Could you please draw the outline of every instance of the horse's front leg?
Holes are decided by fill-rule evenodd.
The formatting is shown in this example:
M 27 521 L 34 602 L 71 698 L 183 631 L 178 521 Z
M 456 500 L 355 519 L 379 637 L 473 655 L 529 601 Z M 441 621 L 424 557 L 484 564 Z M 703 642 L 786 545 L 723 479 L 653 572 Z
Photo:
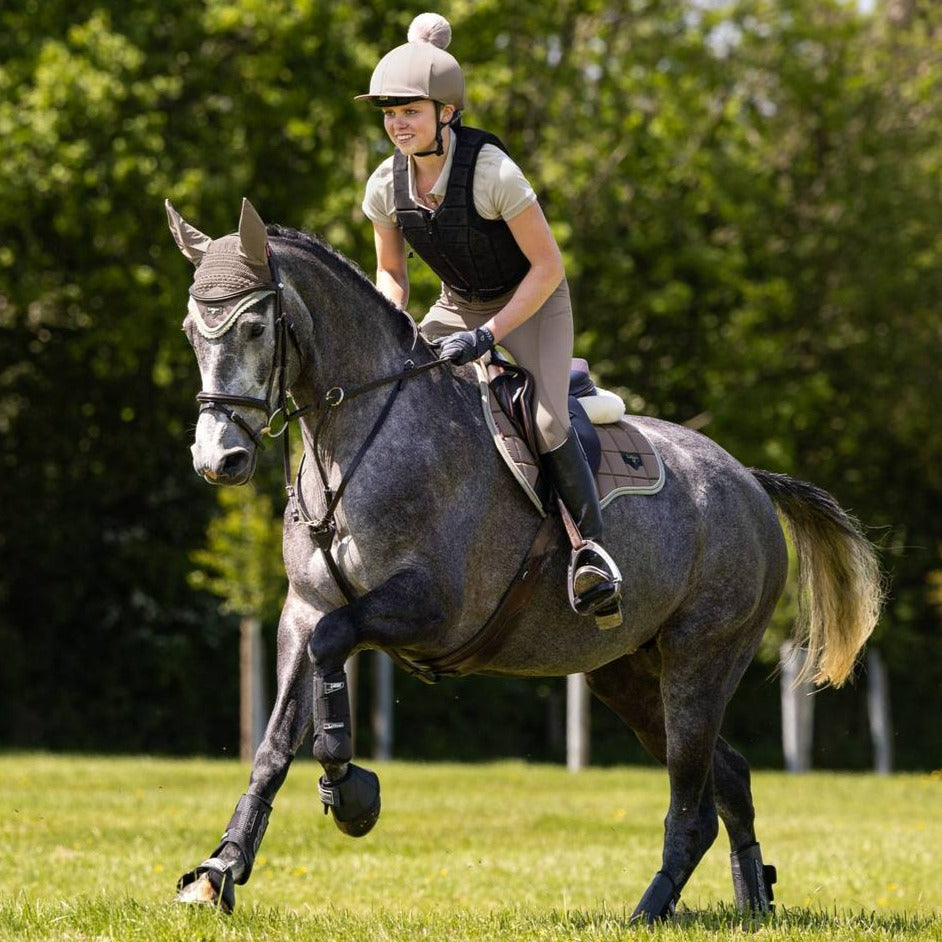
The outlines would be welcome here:
M 311 717 L 311 669 L 306 646 L 312 625 L 319 615 L 294 596 L 289 596 L 280 620 L 278 640 L 278 688 L 276 700 L 264 737 L 255 756 L 247 792 L 241 796 L 219 843 L 206 860 L 180 878 L 177 885 L 179 901 L 214 905 L 230 913 L 235 903 L 234 885 L 248 882 L 268 822 L 275 796 L 285 779 L 291 762 L 310 727 Z
M 428 578 L 424 573 L 411 569 L 398 572 L 384 583 L 353 602 L 324 616 L 318 624 L 308 644 L 308 651 L 313 669 L 313 753 L 325 771 L 318 784 L 319 796 L 342 832 L 355 837 L 364 835 L 372 829 L 380 814 L 380 786 L 376 774 L 353 763 L 351 714 L 344 663 L 356 647 L 396 647 L 438 630 L 444 618 L 441 606 L 437 603 Z

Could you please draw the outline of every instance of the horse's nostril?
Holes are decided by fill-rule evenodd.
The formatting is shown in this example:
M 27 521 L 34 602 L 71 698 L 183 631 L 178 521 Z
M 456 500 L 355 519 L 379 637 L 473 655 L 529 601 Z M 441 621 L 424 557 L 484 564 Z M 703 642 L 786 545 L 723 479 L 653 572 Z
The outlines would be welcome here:
M 248 465 L 250 458 L 248 451 L 241 449 L 237 449 L 227 454 L 223 459 L 218 470 L 219 477 L 228 480 L 240 478 L 244 473 Z

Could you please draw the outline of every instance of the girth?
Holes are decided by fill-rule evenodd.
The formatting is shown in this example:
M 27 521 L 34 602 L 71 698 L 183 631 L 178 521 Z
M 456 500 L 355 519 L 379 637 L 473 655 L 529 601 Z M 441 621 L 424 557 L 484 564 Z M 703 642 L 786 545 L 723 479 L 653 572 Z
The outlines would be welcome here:
M 442 677 L 467 674 L 487 665 L 499 650 L 508 634 L 515 627 L 520 615 L 529 603 L 558 545 L 558 531 L 555 518 L 548 514 L 542 520 L 526 557 L 492 615 L 478 633 L 457 649 L 439 658 L 426 661 L 413 661 L 390 654 L 403 668 L 428 683 L 433 683 Z

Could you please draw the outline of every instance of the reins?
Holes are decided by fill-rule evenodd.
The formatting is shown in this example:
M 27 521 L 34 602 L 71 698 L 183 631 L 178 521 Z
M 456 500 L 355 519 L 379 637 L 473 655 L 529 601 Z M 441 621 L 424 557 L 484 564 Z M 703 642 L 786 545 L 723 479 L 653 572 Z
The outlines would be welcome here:
M 312 449 L 323 492 L 325 511 L 319 522 L 315 522 L 308 513 L 301 496 L 291 481 L 289 446 L 286 432 L 284 450 L 285 488 L 293 508 L 292 515 L 294 522 L 304 522 L 310 529 L 312 536 L 323 554 L 329 570 L 348 604 L 354 600 L 355 592 L 333 556 L 332 548 L 337 529 L 335 515 L 345 489 L 382 428 L 405 381 L 431 369 L 443 365 L 446 361 L 435 360 L 419 366 L 408 360 L 403 371 L 348 389 L 338 386 L 330 388 L 318 403 L 299 408 L 285 415 L 285 427 L 292 420 L 311 411 L 318 411 L 312 438 Z M 366 393 L 390 384 L 394 384 L 381 411 L 343 476 L 336 490 L 332 489 L 317 446 L 323 433 L 340 405 Z M 303 456 L 297 473 L 299 483 L 305 462 Z

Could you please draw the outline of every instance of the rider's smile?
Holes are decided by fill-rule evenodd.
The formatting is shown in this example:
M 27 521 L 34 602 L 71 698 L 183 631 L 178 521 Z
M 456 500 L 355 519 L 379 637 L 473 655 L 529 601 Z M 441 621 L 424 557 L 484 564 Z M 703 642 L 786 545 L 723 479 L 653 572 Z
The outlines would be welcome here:
M 412 155 L 434 148 L 436 143 L 437 118 L 435 104 L 427 99 L 398 106 L 391 106 L 384 109 L 384 127 L 389 138 L 403 154 Z

